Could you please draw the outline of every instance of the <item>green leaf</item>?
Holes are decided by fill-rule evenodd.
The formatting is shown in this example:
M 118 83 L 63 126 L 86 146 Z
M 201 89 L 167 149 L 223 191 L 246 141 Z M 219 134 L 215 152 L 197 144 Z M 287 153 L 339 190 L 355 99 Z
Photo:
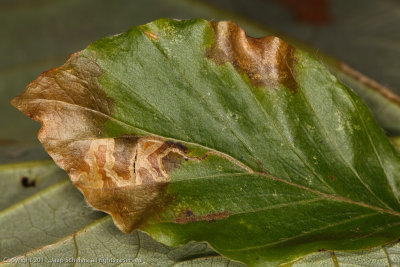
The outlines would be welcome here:
M 317 250 L 356 250 L 381 245 L 396 239 L 400 236 L 399 208 L 400 158 L 362 101 L 349 89 L 343 85 L 318 62 L 306 53 L 291 47 L 276 37 L 250 38 L 233 22 L 181 21 L 162 19 L 130 30 L 125 33 L 97 41 L 84 50 L 72 56 L 66 64 L 43 74 L 12 102 L 28 116 L 43 123 L 39 138 L 56 163 L 67 171 L 73 183 L 81 190 L 89 204 L 112 215 L 116 225 L 126 233 L 138 228 L 147 232 L 157 240 L 169 245 L 182 245 L 192 240 L 206 241 L 221 254 L 253 266 L 286 263 Z

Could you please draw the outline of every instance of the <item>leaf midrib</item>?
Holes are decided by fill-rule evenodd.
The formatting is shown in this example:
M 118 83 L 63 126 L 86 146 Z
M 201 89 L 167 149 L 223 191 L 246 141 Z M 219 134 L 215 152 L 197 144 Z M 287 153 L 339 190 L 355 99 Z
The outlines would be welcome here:
M 158 45 L 141 31 L 141 33 L 159 52 L 168 62 L 169 64 L 180 76 L 184 80 L 195 90 L 205 103 L 209 104 L 209 106 L 213 108 L 214 112 L 225 122 L 225 126 L 229 127 L 234 136 L 241 142 L 257 162 L 257 158 L 251 148 L 242 138 L 230 125 L 226 120 L 214 107 L 196 88 L 179 70 L 178 68 L 168 55 L 161 49 L 161 45 Z M 336 144 L 334 143 L 325 126 L 317 115 L 314 109 L 302 90 L 300 90 L 307 104 L 315 115 L 318 121 L 334 148 L 342 159 L 345 165 L 347 165 L 360 182 L 374 198 L 380 202 L 389 209 L 392 210 L 389 205 L 379 198 L 361 178 L 356 170 L 353 169 L 350 163 L 346 161 Z M 254 95 L 250 89 L 252 95 L 259 107 L 266 116 L 273 123 L 274 127 L 283 140 L 288 144 L 290 148 L 312 173 L 316 175 L 321 182 L 334 192 L 336 191 L 316 172 L 309 165 L 298 153 L 286 138 L 282 135 L 274 121 L 266 111 L 260 102 Z M 393 194 L 398 202 L 400 203 L 392 187 L 384 170 L 379 156 L 377 153 L 368 133 L 363 120 L 362 120 L 364 128 L 374 149 L 375 154 L 378 158 L 380 165 L 391 188 Z M 124 82 L 109 70 L 105 69 L 95 62 L 93 62 L 106 72 L 110 73 L 116 80 L 122 83 L 136 93 L 134 89 Z M 284 56 L 283 57 L 292 77 L 295 79 L 294 75 Z M 347 90 L 346 92 L 354 107 L 358 110 L 358 109 L 352 100 L 351 96 L 349 96 Z
M 343 156 L 335 144 L 334 144 L 325 127 L 320 120 L 320 118 L 316 115 L 315 111 L 302 91 L 302 94 L 307 103 L 316 116 L 319 123 L 324 130 L 327 136 L 345 163 L 352 171 L 365 187 L 374 197 L 388 208 L 394 212 L 390 207 L 373 193 L 369 187 L 364 183 L 359 175 L 344 158 Z M 183 79 L 195 90 L 195 87 L 178 69 L 169 57 L 165 53 L 161 48 L 146 36 L 156 49 L 166 58 L 170 65 L 180 76 Z M 224 117 L 217 111 L 215 111 L 219 116 L 231 130 L 232 133 L 236 136 L 238 140 L 244 144 L 247 150 L 253 155 L 254 159 L 257 159 L 253 151 L 251 150 L 249 145 L 243 140 L 239 136 L 231 126 L 226 122 Z M 304 160 L 295 150 L 291 145 L 286 138 L 284 138 L 275 124 L 275 122 L 271 117 L 270 119 L 274 124 L 275 129 L 290 146 L 291 150 L 303 161 Z M 203 95 L 196 89 L 196 91 L 201 98 L 202 98 L 204 102 L 209 104 L 214 110 L 214 105 L 205 99 Z M 262 109 L 263 113 L 269 117 L 269 114 L 267 113 L 253 93 L 251 93 L 255 99 L 260 108 Z M 109 73 L 118 81 L 123 82 L 110 71 L 105 69 L 99 65 L 103 70 Z M 314 174 L 314 172 L 308 164 L 305 165 L 308 167 Z M 319 177 L 326 185 L 326 183 L 317 173 L 317 177 Z M 135 91 L 130 86 L 124 83 L 127 86 L 133 91 Z M 257 172 L 253 169 L 252 169 L 255 174 Z M 375 207 L 374 206 L 366 204 L 371 207 Z M 400 213 L 397 213 L 397 216 L 400 216 Z M 288 66 L 290 71 L 292 71 L 290 67 Z M 142 32 L 141 32 L 144 36 L 146 35 Z M 365 126 L 363 121 L 363 125 L 365 129 Z M 180 140 L 181 143 L 185 141 Z M 223 152 L 217 151 L 221 154 Z M 293 76 L 292 72 L 289 73 Z M 374 148 L 375 153 L 376 155 L 376 151 Z M 252 168 L 247 165 L 250 169 Z M 327 186 L 332 189 L 329 185 Z M 351 103 L 355 106 L 353 102 Z M 361 201 L 357 203 L 362 203 Z M 381 162 L 380 163 L 383 169 Z
M 203 145 L 174 138 L 170 137 L 161 136 L 141 129 L 131 125 L 119 119 L 110 116 L 99 111 L 95 110 L 85 107 L 80 106 L 76 104 L 58 100 L 46 99 L 31 99 L 28 101 L 53 101 L 64 104 L 68 105 L 72 105 L 95 113 L 101 115 L 114 121 L 120 124 L 142 132 L 149 136 L 153 136 L 171 140 L 175 142 L 179 142 L 184 143 L 195 146 L 200 147 L 208 151 L 212 151 L 224 158 L 234 163 L 238 166 L 243 168 L 243 165 L 248 167 L 244 169 L 247 170 L 249 174 L 257 174 L 267 178 L 287 184 L 297 188 L 305 190 L 322 196 L 328 199 L 352 204 L 360 206 L 399 217 L 400 217 L 400 213 L 393 210 L 388 209 L 384 209 L 368 204 L 350 199 L 339 195 L 335 195 L 327 194 L 311 188 L 291 182 L 285 179 L 277 177 L 265 172 L 260 172 L 256 171 L 246 164 L 223 152 L 218 151 L 214 149 Z M 82 139 L 73 140 L 73 141 L 78 141 Z M 86 139 L 92 139 L 91 137 Z
M 257 160 L 254 151 L 252 151 L 250 147 L 236 132 L 219 112 L 214 110 L 214 105 L 208 101 L 206 99 L 185 76 L 178 69 L 172 61 L 160 47 L 156 44 L 142 32 L 141 33 L 142 35 L 149 40 L 149 41 L 159 52 L 168 62 L 173 69 L 178 73 L 183 80 L 195 90 L 204 102 L 208 104 L 208 106 L 213 107 L 214 112 L 216 113 L 221 120 L 225 122 L 225 126 L 229 127 L 232 133 L 244 146 L 248 152 L 252 155 L 253 159 Z M 311 172 L 326 186 L 333 192 L 335 191 L 320 175 L 313 170 L 305 160 L 300 156 L 296 150 L 290 143 L 281 133 L 276 125 L 274 120 L 271 117 L 270 119 L 279 135 L 281 136 L 284 142 L 288 144 L 290 148 Z M 94 59 L 88 57 L 84 57 L 90 60 L 105 72 L 109 74 L 123 85 L 128 88 L 136 95 L 147 102 L 150 106 L 154 106 L 145 98 L 144 98 L 139 94 L 130 86 L 124 82 L 112 72 L 99 65 Z M 255 98 L 255 102 L 259 105 L 264 114 L 269 118 L 269 114 L 267 113 L 253 93 L 250 94 Z M 176 123 L 171 119 L 167 117 L 157 109 L 157 111 L 170 121 L 172 122 L 175 127 Z M 190 137 L 185 133 L 185 134 L 190 140 Z
M 357 205 L 396 216 L 400 217 L 400 213 L 390 209 L 384 209 L 362 202 L 352 200 L 335 194 L 336 195 L 327 194 L 311 188 L 291 182 L 288 180 L 277 177 L 265 172 L 257 172 L 248 165 L 233 157 L 227 154 L 199 144 L 181 140 L 174 138 L 157 135 L 155 134 L 131 125 L 121 120 L 99 111 L 80 106 L 76 104 L 58 100 L 46 99 L 30 99 L 30 101 L 56 101 L 60 103 L 76 106 L 77 107 L 100 115 L 121 124 L 129 127 L 144 134 L 155 136 L 201 147 L 207 150 L 212 151 L 241 167 L 246 166 L 244 169 L 250 173 L 262 175 L 267 178 L 282 182 L 287 184 L 319 195 L 332 200 L 340 201 Z M 109 73 L 112 77 L 118 81 L 124 86 L 128 88 L 152 107 L 155 107 L 146 99 L 145 99 L 126 83 L 125 83 L 111 72 L 98 64 L 92 57 L 88 57 L 80 54 L 91 61 L 98 66 L 105 72 Z M 178 74 L 190 85 L 194 87 L 178 69 L 160 47 L 151 40 L 149 41 L 166 59 Z M 256 158 L 253 152 L 247 143 L 242 140 L 221 114 L 217 111 L 215 111 L 219 116 L 231 130 L 238 140 L 243 143 L 248 151 Z M 166 117 L 164 113 L 156 109 L 159 113 L 169 121 L 182 130 L 185 136 L 189 137 L 182 128 L 178 127 L 174 121 L 170 118 Z M 268 115 L 256 97 L 252 94 L 264 114 L 269 117 Z M 209 103 L 200 92 L 196 90 L 205 103 Z M 304 94 L 303 95 L 307 103 L 310 107 L 310 104 Z M 317 115 L 318 122 L 324 127 L 320 121 Z M 292 147 L 290 147 L 293 152 L 297 154 Z M 279 131 L 276 125 L 274 124 L 275 129 Z M 311 166 L 306 165 L 310 170 Z M 365 125 L 363 120 L 363 125 L 365 130 Z M 331 137 L 328 137 L 332 143 Z M 355 176 L 359 178 L 359 174 Z M 385 202 L 384 204 L 388 207 L 388 206 Z M 382 202 L 378 197 L 377 199 Z M 314 113 L 316 112 L 312 109 Z M 370 136 L 368 135 L 370 141 Z M 351 168 L 353 172 L 355 171 Z M 375 147 L 374 150 L 376 152 Z
M 184 80 L 191 88 L 195 90 L 200 97 L 204 103 L 208 104 L 208 107 L 212 108 L 213 112 L 218 115 L 218 116 L 225 124 L 224 126 L 228 127 L 233 135 L 240 141 L 245 148 L 257 162 L 257 158 L 254 152 L 241 135 L 235 131 L 227 121 L 223 115 L 219 113 L 217 108 L 215 108 L 213 104 L 208 101 L 207 100 L 201 92 L 187 79 L 185 75 L 182 74 L 172 61 L 161 48 L 157 45 L 147 36 L 141 31 L 141 33 L 144 37 L 148 39 L 149 41 L 160 53 L 168 62 L 175 72 L 179 74 L 180 78 Z M 124 82 L 109 70 L 105 69 L 101 66 L 98 67 L 100 67 L 106 72 L 110 73 L 117 80 L 123 83 Z M 129 86 L 128 87 L 133 91 L 135 90 Z M 96 61 L 95 64 L 97 64 Z M 174 124 L 176 124 L 175 121 Z

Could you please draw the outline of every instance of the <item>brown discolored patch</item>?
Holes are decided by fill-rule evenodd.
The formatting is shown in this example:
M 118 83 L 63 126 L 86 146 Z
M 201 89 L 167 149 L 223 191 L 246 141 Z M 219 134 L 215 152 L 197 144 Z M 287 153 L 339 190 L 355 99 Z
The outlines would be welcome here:
M 26 188 L 31 187 L 35 187 L 36 185 L 36 180 L 34 179 L 30 180 L 28 177 L 24 176 L 23 178 L 22 176 L 20 181 L 22 186 Z
M 327 176 L 333 181 L 337 181 L 337 177 L 336 177 L 332 175 Z
M 95 59 L 81 56 L 79 52 L 72 55 L 69 59 L 63 66 L 43 72 L 37 79 L 29 84 L 24 92 L 10 102 L 16 107 L 29 116 L 33 116 L 33 119 L 40 120 L 43 115 L 39 112 L 45 108 L 52 109 L 45 106 L 55 103 L 59 105 L 75 105 L 79 102 L 79 107 L 105 114 L 110 115 L 112 110 L 113 104 L 112 100 L 108 97 L 102 89 L 99 80 L 103 73 L 100 67 L 95 63 Z
M 181 213 L 178 217 L 174 219 L 174 222 L 180 224 L 184 224 L 192 222 L 203 221 L 213 222 L 215 221 L 224 219 L 229 217 L 229 212 L 227 211 L 217 213 L 213 213 L 205 215 L 200 216 L 196 216 L 191 209 L 187 209 Z
M 153 176 L 148 169 L 141 167 L 143 168 L 139 168 L 137 173 L 135 174 L 139 177 L 140 175 L 141 179 L 140 180 L 141 184 L 151 184 L 153 181 Z
M 318 252 L 326 252 L 326 249 L 322 248 L 323 249 L 318 249 Z
M 254 38 L 247 36 L 245 32 L 235 23 L 230 21 L 223 21 L 221 22 L 211 22 L 215 35 L 215 42 L 213 46 L 206 51 L 206 56 L 218 64 L 231 63 L 238 72 L 246 74 L 254 86 L 276 89 L 281 83 L 287 88 L 294 93 L 298 90 L 298 85 L 295 79 L 294 67 L 296 59 L 295 56 L 295 48 L 286 43 L 282 40 L 273 36 L 269 36 L 261 38 Z
M 188 158 L 186 157 L 184 157 L 180 154 L 173 152 L 171 152 L 162 158 L 162 164 L 166 172 L 172 172 L 173 170 L 178 169 L 181 165 L 182 160 L 188 160 Z
M 155 34 L 151 32 L 147 31 L 144 31 L 143 33 L 150 38 L 156 40 L 158 40 L 159 37 Z
M 95 189 L 91 188 L 82 188 L 81 190 L 85 197 L 85 198 L 92 206 L 110 214 L 118 228 L 125 233 L 130 233 L 144 223 L 151 216 L 160 212 L 174 200 L 174 196 L 166 193 L 168 182 L 162 182 L 160 183 L 150 183 L 144 184 L 110 188 L 99 188 Z
M 121 177 L 125 180 L 129 180 L 131 176 L 135 171 L 134 169 L 137 155 L 135 149 L 135 145 L 138 141 L 138 138 L 134 137 L 122 137 L 114 139 L 115 143 L 113 155 L 114 158 L 117 159 L 114 164 L 113 169 L 117 175 Z M 134 155 L 134 158 L 131 156 Z
M 165 190 L 170 180 L 169 172 L 179 167 L 182 159 L 186 157 L 187 148 L 179 143 L 169 142 L 162 138 L 151 136 L 146 137 L 128 136 L 113 138 L 104 137 L 104 123 L 111 120 L 115 123 L 120 123 L 112 118 L 113 102 L 102 89 L 99 80 L 104 73 L 95 62 L 95 58 L 89 58 L 78 53 L 71 56 L 66 64 L 58 68 L 45 72 L 29 85 L 23 93 L 13 100 L 12 104 L 29 116 L 41 123 L 42 127 L 38 136 L 44 147 L 58 165 L 67 171 L 73 184 L 83 192 L 88 203 L 95 208 L 106 212 L 112 215 L 117 226 L 124 232 L 130 232 L 152 214 L 169 204 L 173 197 L 165 195 Z M 23 186 L 32 186 L 36 183 L 26 178 L 20 181 Z
M 124 232 L 130 232 L 136 228 L 150 216 L 165 207 L 172 201 L 173 197 L 164 193 L 170 180 L 169 173 L 174 169 L 180 167 L 180 163 L 186 156 L 185 152 L 181 150 L 182 147 L 158 137 L 124 137 L 122 138 L 103 138 L 92 140 L 83 158 L 89 168 L 84 171 L 78 172 L 70 176 L 75 185 L 82 191 L 86 199 L 93 207 L 111 214 L 117 226 Z
M 103 73 L 99 66 L 95 63 L 95 59 L 81 56 L 80 53 L 74 53 L 63 66 L 42 73 L 38 78 L 27 86 L 24 92 L 12 100 L 13 105 L 27 115 L 42 124 L 38 137 L 46 150 L 58 165 L 74 176 L 82 171 L 90 172 L 90 166 L 83 159 L 91 144 L 90 140 L 102 137 L 103 126 L 113 111 L 113 102 L 102 89 L 99 80 Z

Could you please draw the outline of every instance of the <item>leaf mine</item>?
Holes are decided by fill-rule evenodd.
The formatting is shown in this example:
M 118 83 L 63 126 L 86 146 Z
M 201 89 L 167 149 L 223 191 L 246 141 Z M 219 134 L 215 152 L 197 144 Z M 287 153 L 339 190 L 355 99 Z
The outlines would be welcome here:
M 101 75 L 101 70 L 92 60 L 81 56 L 77 53 L 73 55 L 64 66 L 45 72 L 35 81 L 28 85 L 26 91 L 11 102 L 30 117 L 41 122 L 42 126 L 38 136 L 48 152 L 59 165 L 68 172 L 74 185 L 80 189 L 88 202 L 95 208 L 111 214 L 119 228 L 125 232 L 132 232 L 145 217 L 166 204 L 163 196 L 166 186 L 170 180 L 169 171 L 179 167 L 181 161 L 185 158 L 186 148 L 182 145 L 167 141 L 162 138 L 150 136 L 146 137 L 130 136 L 114 138 L 105 138 L 100 135 L 103 130 L 103 123 L 111 116 L 113 102 L 102 91 L 98 80 Z
M 285 42 L 278 37 L 270 36 L 259 38 L 254 38 L 247 36 L 244 30 L 239 27 L 235 22 L 228 21 L 222 22 L 213 22 L 211 23 L 215 33 L 216 40 L 213 46 L 207 51 L 206 55 L 218 64 L 231 63 L 239 72 L 247 75 L 253 85 L 258 86 L 275 89 L 281 84 L 293 92 L 297 92 L 297 84 L 294 71 L 295 58 L 294 54 L 295 48 Z

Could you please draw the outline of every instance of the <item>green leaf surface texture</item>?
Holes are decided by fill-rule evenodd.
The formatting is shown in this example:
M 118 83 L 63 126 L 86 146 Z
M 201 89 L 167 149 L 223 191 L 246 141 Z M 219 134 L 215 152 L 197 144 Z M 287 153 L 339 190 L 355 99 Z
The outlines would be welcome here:
M 272 266 L 290 262 L 307 254 L 321 250 L 357 250 L 382 245 L 397 239 L 400 234 L 400 207 L 399 200 L 400 158 L 364 103 L 348 88 L 343 85 L 309 54 L 294 48 L 275 37 L 250 38 L 233 22 L 209 22 L 201 19 L 182 21 L 161 19 L 145 25 L 132 28 L 125 33 L 96 41 L 86 49 L 73 55 L 65 65 L 44 73 L 13 101 L 14 105 L 32 118 L 42 123 L 39 139 L 57 164 L 67 171 L 74 185 L 81 190 L 89 204 L 112 215 L 116 225 L 125 233 L 140 228 L 162 243 L 173 246 L 185 244 L 191 241 L 206 241 L 220 254 L 252 266 Z

